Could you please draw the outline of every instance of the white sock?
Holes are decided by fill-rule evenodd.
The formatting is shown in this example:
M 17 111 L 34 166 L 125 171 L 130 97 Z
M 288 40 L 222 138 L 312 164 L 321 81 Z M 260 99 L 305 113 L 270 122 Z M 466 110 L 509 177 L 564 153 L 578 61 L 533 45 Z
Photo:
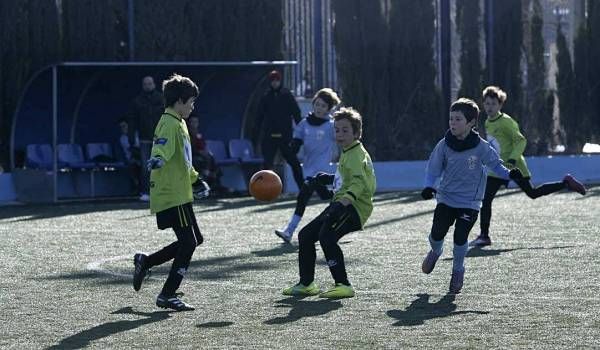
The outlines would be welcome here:
M 460 246 L 455 244 L 454 243 L 453 256 L 453 270 L 456 271 L 464 271 L 464 260 L 466 255 L 468 251 L 468 242 Z
M 294 214 L 288 223 L 286 231 L 287 231 L 291 234 L 293 234 L 296 229 L 302 218 L 302 217 L 296 214 Z
M 431 233 L 429 236 L 429 240 L 431 248 L 434 253 L 436 253 L 436 255 L 441 256 L 441 255 L 443 251 L 443 246 L 444 240 L 436 241 L 432 239 Z

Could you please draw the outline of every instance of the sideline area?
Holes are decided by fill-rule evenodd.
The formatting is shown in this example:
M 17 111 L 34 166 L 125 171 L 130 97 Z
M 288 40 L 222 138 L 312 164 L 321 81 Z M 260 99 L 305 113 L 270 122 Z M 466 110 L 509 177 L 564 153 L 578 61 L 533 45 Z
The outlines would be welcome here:
M 525 157 L 532 175 L 532 180 L 534 184 L 552 181 L 560 181 L 566 173 L 570 173 L 586 185 L 600 184 L 600 155 L 572 155 L 564 156 Z M 375 162 L 374 165 L 377 177 L 377 192 L 385 192 L 421 189 L 427 161 L 392 161 L 388 162 Z M 18 200 L 18 195 L 15 189 L 11 173 L 0 174 L 0 205 L 13 203 Z M 298 189 L 291 174 L 291 169 L 286 165 L 284 179 L 284 193 L 297 193 Z M 242 174 L 231 174 L 230 181 L 235 181 L 234 188 L 247 188 Z M 336 171 L 333 164 L 332 171 Z

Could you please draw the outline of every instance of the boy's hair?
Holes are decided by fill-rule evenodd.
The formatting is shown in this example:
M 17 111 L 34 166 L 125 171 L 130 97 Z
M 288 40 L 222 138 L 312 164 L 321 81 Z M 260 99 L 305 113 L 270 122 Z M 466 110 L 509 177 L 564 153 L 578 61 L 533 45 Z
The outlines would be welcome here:
M 328 105 L 328 109 L 330 110 L 339 104 L 341 101 L 335 91 L 334 91 L 330 88 L 324 88 L 320 90 L 313 96 L 312 102 L 313 106 L 317 98 L 319 98 L 323 100 Z
M 460 98 L 451 104 L 451 108 L 450 106 L 450 111 L 457 111 L 462 112 L 468 122 L 472 121 L 473 119 L 477 119 L 480 111 L 478 106 L 473 100 L 466 98 Z
M 334 113 L 333 117 L 335 121 L 343 120 L 345 119 L 349 121 L 351 125 L 353 130 L 353 134 L 359 134 L 357 139 L 361 139 L 362 135 L 362 117 L 359 112 L 351 107 L 343 107 L 338 111 Z
M 163 81 L 162 85 L 163 93 L 165 101 L 165 107 L 169 107 L 173 106 L 179 100 L 185 103 L 192 97 L 196 98 L 199 94 L 199 90 L 197 86 L 190 78 L 182 76 L 178 74 L 174 73 L 171 77 Z
M 498 100 L 500 104 L 504 104 L 507 98 L 507 94 L 502 89 L 497 86 L 488 86 L 483 90 L 482 95 L 483 99 L 490 97 L 490 98 L 494 98 Z

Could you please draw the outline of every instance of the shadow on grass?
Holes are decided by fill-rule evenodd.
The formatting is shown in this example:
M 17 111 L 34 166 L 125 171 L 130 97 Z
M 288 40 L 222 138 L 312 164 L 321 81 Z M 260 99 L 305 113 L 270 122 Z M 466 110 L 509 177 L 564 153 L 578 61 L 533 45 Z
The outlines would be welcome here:
M 285 199 L 280 199 L 274 202 L 270 203 L 262 203 L 255 201 L 256 207 L 251 211 L 254 213 L 258 213 L 267 212 L 275 210 L 289 209 L 290 211 L 296 207 L 296 198 L 287 198 Z M 307 204 L 307 207 L 313 205 L 326 203 L 329 201 L 323 201 L 317 198 L 319 197 L 312 197 Z
M 600 186 L 597 185 L 591 186 L 586 185 L 586 187 L 587 193 L 583 196 L 579 196 L 578 195 L 577 200 L 582 200 L 592 197 L 600 196 Z
M 229 280 L 249 272 L 264 271 L 276 268 L 277 264 L 273 261 L 255 261 L 249 260 L 254 257 L 250 254 L 239 254 L 237 255 L 223 256 L 206 259 L 192 260 L 190 264 L 186 279 L 197 280 Z M 133 271 L 133 267 L 124 267 L 121 262 L 118 266 L 99 266 L 98 269 L 67 272 L 59 274 L 36 277 L 37 280 L 88 281 L 92 283 L 104 285 L 108 284 L 117 285 L 123 285 L 130 284 Z M 161 265 L 157 266 L 151 268 L 150 279 L 154 281 L 164 281 L 170 270 L 173 261 L 169 261 Z
M 114 211 L 115 210 L 144 210 L 148 215 L 140 215 L 129 217 L 123 220 L 133 220 L 149 216 L 149 202 L 139 202 L 136 198 L 126 199 L 112 199 L 108 198 L 88 201 L 79 201 L 43 204 L 31 204 L 1 207 L 0 214 L 0 219 L 17 219 L 14 221 L 31 221 L 41 219 L 47 219 L 65 216 Z M 259 204 L 254 198 L 244 195 L 239 197 L 225 198 L 209 198 L 194 202 L 194 210 L 198 213 L 212 212 L 233 209 L 239 209 L 247 207 L 255 207 L 252 212 L 264 212 L 281 209 L 293 209 L 296 204 L 296 197 L 281 198 L 272 203 L 264 204 Z M 374 198 L 375 202 L 397 201 L 404 202 L 411 202 L 420 198 L 413 192 L 392 192 L 377 194 Z M 310 201 L 310 205 L 328 203 L 315 197 Z
M 39 204 L 8 207 L 4 207 L 0 212 L 0 219 L 17 218 L 16 222 L 33 221 L 33 220 L 54 218 L 71 215 L 78 215 L 90 213 L 107 212 L 117 210 L 142 210 L 150 208 L 148 203 L 131 200 L 107 200 L 109 201 L 95 202 L 61 203 L 62 204 Z
M 76 271 L 78 272 L 65 273 L 37 278 L 35 279 L 42 280 L 50 280 L 79 281 L 89 280 L 102 285 L 123 285 L 132 284 L 131 279 L 124 276 L 107 274 L 97 271 Z
M 426 215 L 433 215 L 434 211 L 435 210 L 428 210 L 412 214 L 398 217 L 387 220 L 380 221 L 365 225 L 365 230 L 380 226 L 382 226 L 414 218 Z
M 124 320 L 109 322 L 85 330 L 63 339 L 57 344 L 47 348 L 48 350 L 63 349 L 80 349 L 89 346 L 93 341 L 119 333 L 127 331 L 152 323 L 162 321 L 170 317 L 170 311 L 144 312 L 136 311 L 131 307 L 125 307 L 110 313 L 113 314 L 122 314 L 140 316 L 144 318 L 133 320 Z
M 413 192 L 388 192 L 386 193 L 377 194 L 374 198 L 374 203 L 381 205 L 385 203 L 393 204 L 398 203 L 411 203 L 420 200 L 422 200 L 419 193 Z M 296 198 L 291 198 L 281 199 L 274 203 L 260 206 L 256 209 L 252 211 L 256 213 L 282 209 L 293 209 L 296 205 Z M 328 204 L 331 200 L 323 200 L 318 197 L 315 192 L 311 198 L 307 206 Z
M 374 197 L 373 201 L 377 206 L 392 204 L 406 204 L 421 201 L 423 201 L 419 191 L 403 191 L 401 192 L 388 192 L 379 194 Z
M 476 247 L 470 248 L 467 253 L 466 257 L 470 257 L 472 258 L 477 257 L 481 257 L 496 256 L 505 253 L 514 251 L 525 250 L 546 250 L 561 249 L 578 247 L 575 245 L 570 245 L 566 246 L 542 247 L 523 247 L 517 248 L 495 249 L 484 249 L 480 247 Z M 445 261 L 452 260 L 452 257 L 441 259 Z
M 238 255 L 218 257 L 207 259 L 193 260 L 190 264 L 187 277 L 200 280 L 206 279 L 211 280 L 228 280 L 247 272 L 256 271 L 262 271 L 272 269 L 278 267 L 274 262 L 262 261 L 258 262 L 254 261 L 246 261 L 252 256 L 249 254 L 238 254 Z M 167 262 L 161 266 L 166 275 L 171 267 L 171 262 Z
M 430 294 L 417 294 L 418 299 L 414 300 L 405 310 L 390 310 L 385 313 L 392 318 L 397 320 L 392 326 L 412 326 L 423 325 L 425 321 L 433 319 L 453 316 L 463 314 L 488 314 L 488 311 L 476 311 L 472 310 L 456 311 L 457 306 L 454 302 L 457 295 L 449 293 L 433 304 L 429 302 L 430 298 Z
M 197 328 L 221 328 L 230 326 L 234 324 L 233 322 L 227 321 L 219 321 L 217 322 L 208 322 L 196 325 Z
M 241 197 L 234 200 L 228 199 L 213 199 L 209 198 L 194 202 L 194 212 L 199 213 L 215 212 L 225 210 L 234 209 L 238 209 L 250 206 L 257 203 L 256 200 L 250 197 Z
M 302 300 L 305 298 L 297 297 L 290 297 L 277 301 L 276 308 L 290 308 L 287 316 L 277 317 L 266 321 L 263 323 L 270 325 L 283 324 L 297 321 L 303 318 L 323 315 L 342 307 L 341 301 L 328 299 L 312 300 Z
M 15 222 L 30 221 L 41 219 L 48 219 L 65 216 L 114 211 L 115 210 L 143 210 L 146 215 L 139 215 L 126 218 L 125 220 L 130 220 L 137 219 L 151 215 L 149 209 L 149 203 L 140 201 L 136 199 L 103 199 L 105 200 L 64 202 L 57 204 L 52 203 L 48 204 L 31 204 L 19 206 L 13 206 L 3 207 L 0 211 L 0 219 L 7 219 L 18 218 Z M 209 198 L 193 202 L 195 212 L 199 213 L 244 208 L 258 203 L 253 198 L 244 197 L 231 199 Z
M 298 250 L 298 246 L 293 244 L 283 243 L 273 248 L 253 251 L 251 253 L 258 257 L 268 257 L 279 256 L 287 254 L 296 253 Z

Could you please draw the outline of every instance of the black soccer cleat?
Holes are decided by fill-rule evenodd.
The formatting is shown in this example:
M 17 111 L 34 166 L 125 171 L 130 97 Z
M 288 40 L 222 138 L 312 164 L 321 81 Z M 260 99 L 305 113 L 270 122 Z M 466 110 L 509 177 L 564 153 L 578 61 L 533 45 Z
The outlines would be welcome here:
M 170 309 L 177 311 L 192 311 L 196 309 L 193 306 L 182 301 L 178 297 L 179 293 L 171 297 L 167 297 L 161 294 L 157 297 L 156 304 L 159 308 Z
M 148 272 L 148 270 L 146 262 L 147 258 L 148 258 L 146 254 L 139 253 L 134 255 L 134 264 L 133 283 L 133 287 L 135 291 L 139 291 L 141 287 L 142 283 Z
M 563 182 L 570 191 L 576 192 L 582 195 L 586 195 L 586 189 L 584 185 L 574 177 L 572 175 L 568 174 L 563 178 Z

